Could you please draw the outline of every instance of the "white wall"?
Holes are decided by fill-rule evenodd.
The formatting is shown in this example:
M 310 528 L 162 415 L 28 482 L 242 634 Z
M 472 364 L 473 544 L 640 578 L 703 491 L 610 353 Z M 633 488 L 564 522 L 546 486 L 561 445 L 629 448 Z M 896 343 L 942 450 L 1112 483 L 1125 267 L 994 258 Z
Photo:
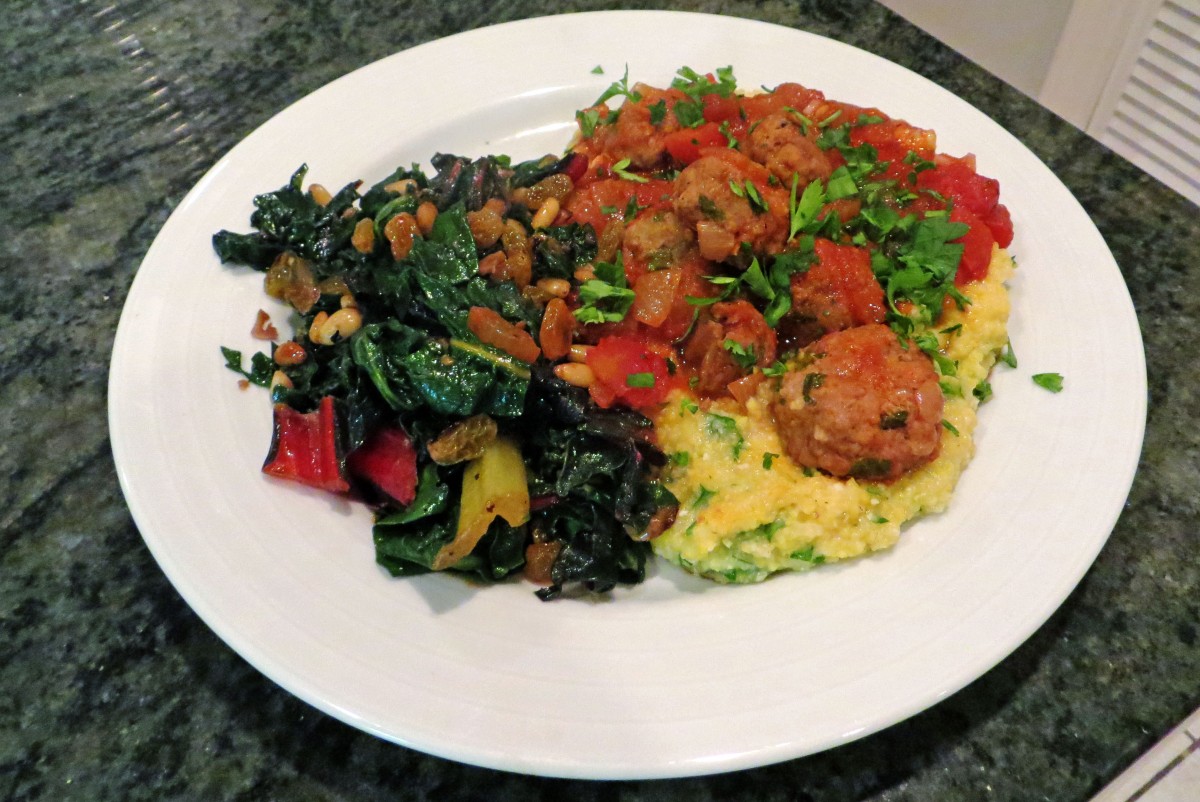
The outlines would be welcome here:
M 1072 0 L 879 0 L 883 4 L 1030 96 L 1038 96 L 1072 6 Z

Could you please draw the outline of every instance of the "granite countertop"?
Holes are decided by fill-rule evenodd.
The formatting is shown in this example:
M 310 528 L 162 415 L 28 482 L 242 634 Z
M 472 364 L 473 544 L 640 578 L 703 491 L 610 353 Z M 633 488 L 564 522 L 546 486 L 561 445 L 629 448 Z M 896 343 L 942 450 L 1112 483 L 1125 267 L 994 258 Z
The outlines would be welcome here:
M 1200 561 L 1194 558 L 1200 478 L 1200 347 L 1200 226 L 1195 207 L 999 81 L 869 0 L 670 2 L 662 6 L 764 19 L 839 39 L 907 66 L 957 93 L 1012 131 L 1062 178 L 1093 218 L 1122 268 L 1142 325 L 1149 369 L 1149 419 L 1141 465 L 1125 510 L 1097 563 L 1059 611 L 1007 660 L 952 697 L 900 725 L 826 753 L 752 771 L 682 781 L 597 783 L 529 778 L 440 760 L 384 742 L 319 713 L 267 680 L 220 641 L 177 595 L 144 546 L 119 490 L 106 429 L 106 381 L 114 331 L 134 274 L 154 235 L 189 188 L 217 158 L 273 113 L 339 75 L 405 47 L 473 27 L 556 11 L 593 10 L 615 3 L 505 1 L 480 12 L 470 3 L 286 2 L 268 0 L 24 2 L 0 11 L 4 77 L 0 103 L 2 277 L 9 282 L 0 333 L 0 532 L 0 797 L 11 800 L 187 799 L 692 800 L 1085 800 L 1200 703 L 1198 632 Z

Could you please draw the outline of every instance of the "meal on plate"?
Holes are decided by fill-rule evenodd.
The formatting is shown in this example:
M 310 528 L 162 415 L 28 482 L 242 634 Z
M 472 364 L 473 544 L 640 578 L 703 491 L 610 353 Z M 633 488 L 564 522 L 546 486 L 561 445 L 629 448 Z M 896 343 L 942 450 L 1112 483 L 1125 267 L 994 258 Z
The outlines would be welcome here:
M 450 569 L 491 581 L 519 573 L 540 586 L 542 599 L 579 587 L 598 592 L 642 580 L 651 551 L 698 575 L 729 583 L 756 582 L 782 570 L 805 570 L 892 546 L 906 520 L 945 508 L 972 453 L 977 406 L 990 395 L 989 372 L 1006 351 L 1012 225 L 995 181 L 976 172 L 975 156 L 938 154 L 935 134 L 877 110 L 838 102 L 796 83 L 741 93 L 729 67 L 704 75 L 684 67 L 665 89 L 618 80 L 590 107 L 577 112 L 578 133 L 564 154 L 514 164 L 508 157 L 432 156 L 432 172 L 404 166 L 365 190 L 358 181 L 332 193 L 297 171 L 282 189 L 255 197 L 251 234 L 218 232 L 213 243 L 221 259 L 265 271 L 265 292 L 294 310 L 295 337 L 283 341 L 266 312 L 260 312 L 253 333 L 272 345 L 243 368 L 241 353 L 225 348 L 228 365 L 271 391 L 275 427 L 264 473 L 360 499 L 374 506 L 376 560 L 395 576 Z

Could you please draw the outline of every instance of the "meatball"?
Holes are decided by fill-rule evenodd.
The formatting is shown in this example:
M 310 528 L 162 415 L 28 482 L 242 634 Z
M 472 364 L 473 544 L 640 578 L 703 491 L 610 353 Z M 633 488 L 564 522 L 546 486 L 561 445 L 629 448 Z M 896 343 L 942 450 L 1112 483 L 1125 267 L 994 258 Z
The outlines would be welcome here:
M 932 361 L 911 342 L 903 344 L 887 326 L 874 324 L 826 334 L 808 349 L 814 360 L 803 369 L 786 372 L 771 403 L 779 435 L 789 457 L 798 464 L 839 476 L 890 482 L 935 458 L 939 452 L 942 432 L 943 397 Z
M 703 396 L 717 396 L 726 393 L 728 385 L 748 374 L 755 366 L 766 367 L 776 359 L 777 345 L 775 331 L 768 326 L 760 312 L 747 300 L 715 303 L 712 307 L 711 315 L 698 322 L 684 349 L 684 361 L 694 369 L 697 380 L 695 390 Z
M 727 148 L 712 149 L 684 169 L 675 181 L 673 207 L 676 214 L 697 232 L 698 244 L 703 257 L 715 261 L 722 261 L 736 254 L 744 242 L 757 253 L 775 253 L 781 249 L 787 234 L 788 220 L 788 193 L 770 184 L 770 174 L 743 154 Z
M 624 259 L 627 274 L 640 274 L 648 270 L 657 270 L 671 266 L 682 258 L 692 246 L 695 240 L 695 233 L 672 212 L 652 210 L 641 214 L 627 225 L 623 239 Z
M 882 323 L 885 318 L 884 292 L 871 267 L 869 251 L 849 245 L 838 245 L 827 239 L 816 239 L 815 244 L 816 262 L 808 271 L 793 276 L 790 284 L 793 314 L 814 321 L 824 333 L 874 323 Z
M 596 128 L 593 139 L 599 152 L 609 154 L 615 161 L 628 158 L 632 167 L 640 169 L 652 169 L 664 161 L 667 152 L 664 144 L 666 135 L 681 128 L 674 115 L 665 115 L 657 125 L 651 121 L 651 106 L 670 97 L 667 93 L 638 83 L 634 88 L 641 98 L 637 101 L 628 100 L 621 105 L 614 123 L 601 125 Z
M 798 187 L 805 187 L 814 180 L 827 180 L 834 169 L 825 152 L 783 113 L 773 113 L 761 120 L 751 131 L 748 137 L 746 152 L 752 159 L 764 165 L 786 186 L 790 187 L 794 175 L 798 178 Z

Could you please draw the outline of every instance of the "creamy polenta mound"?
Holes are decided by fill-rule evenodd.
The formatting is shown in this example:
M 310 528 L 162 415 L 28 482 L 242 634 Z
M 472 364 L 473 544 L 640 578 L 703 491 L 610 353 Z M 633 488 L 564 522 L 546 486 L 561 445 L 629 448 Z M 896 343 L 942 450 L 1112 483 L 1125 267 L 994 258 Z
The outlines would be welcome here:
M 786 454 L 769 407 L 767 384 L 743 406 L 726 398 L 703 404 L 686 392 L 677 392 L 654 419 L 660 447 L 675 459 L 662 480 L 681 503 L 673 525 L 652 542 L 656 554 L 692 572 L 726 584 L 758 582 L 779 571 L 802 570 L 888 548 L 898 542 L 903 524 L 922 515 L 939 512 L 947 508 L 957 480 L 972 458 L 979 401 L 975 394 L 1007 344 L 1008 295 L 1006 284 L 1015 267 L 1006 250 L 995 247 L 986 279 L 970 286 L 970 306 L 949 309 L 931 331 L 937 335 L 941 353 L 957 363 L 957 376 L 942 380 L 956 385 L 961 394 L 946 394 L 939 456 L 890 483 L 841 479 L 798 466 Z

